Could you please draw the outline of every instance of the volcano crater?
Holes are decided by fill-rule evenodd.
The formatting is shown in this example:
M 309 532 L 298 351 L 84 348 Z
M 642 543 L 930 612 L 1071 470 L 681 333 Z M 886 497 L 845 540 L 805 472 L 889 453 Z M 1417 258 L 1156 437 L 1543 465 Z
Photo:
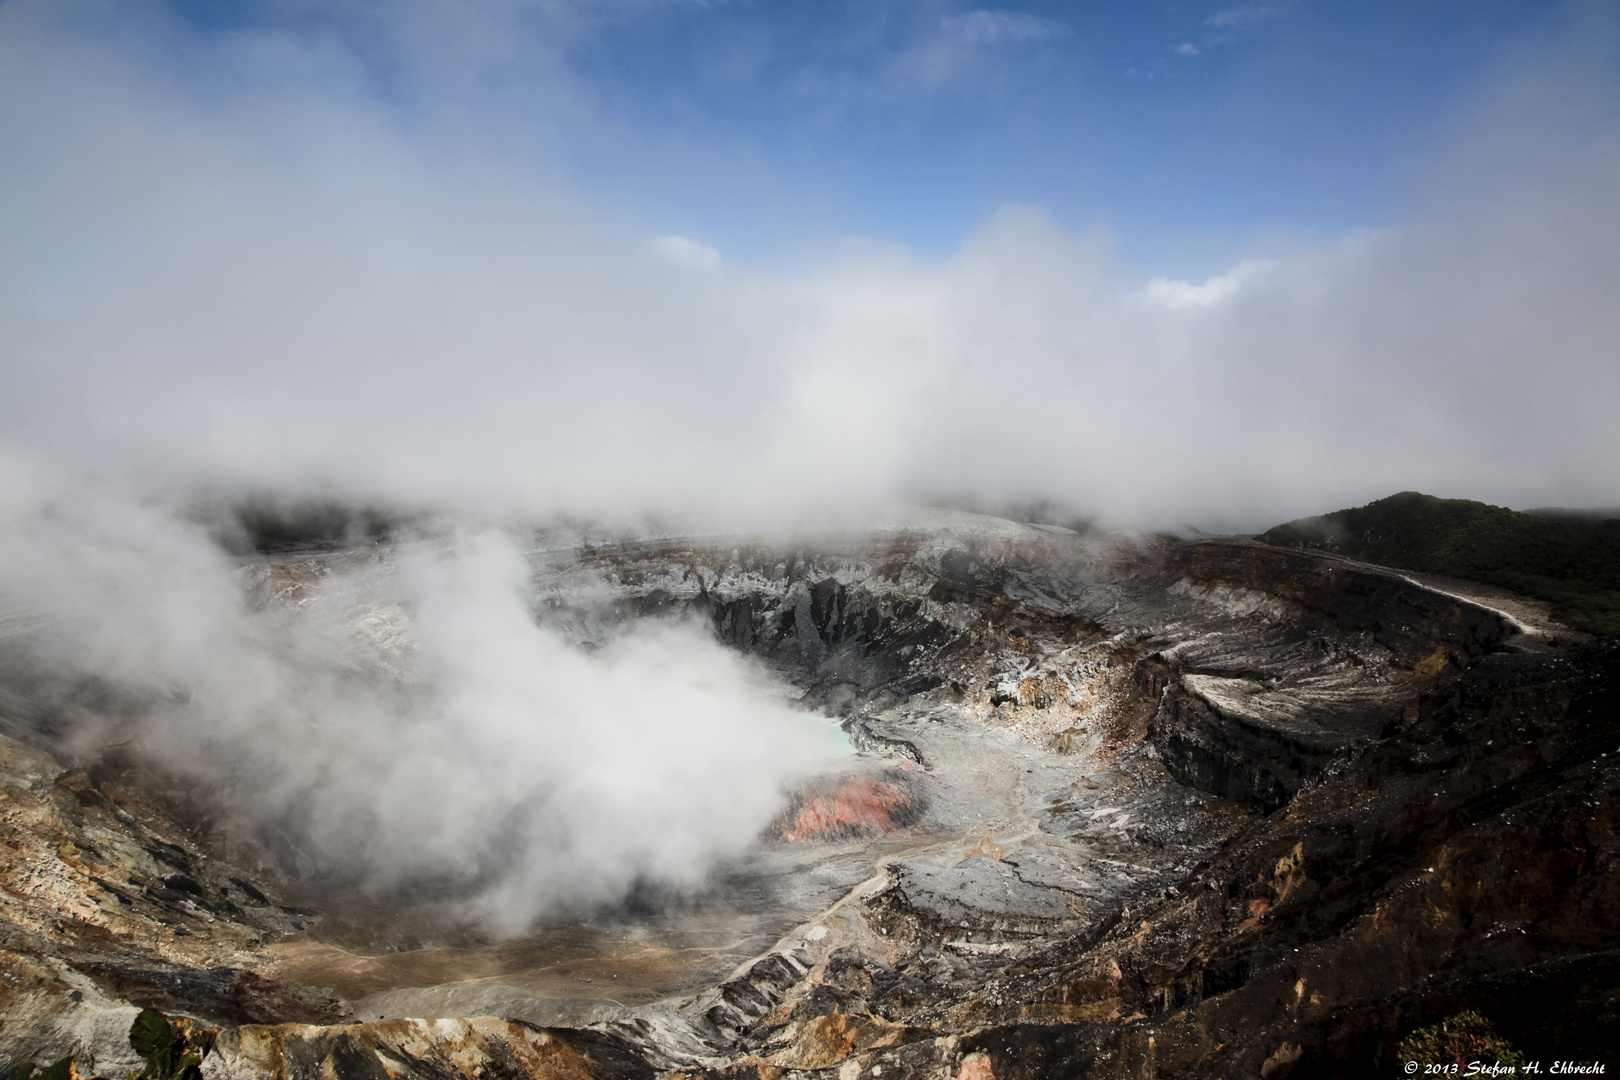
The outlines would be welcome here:
M 299 867 L 295 848 L 232 816 L 229 791 L 183 790 L 135 745 L 83 754 L 62 739 L 61 694 L 46 709 L 36 675 L 10 677 L 5 748 L 7 876 L 3 1052 L 12 1061 L 75 1053 L 106 1073 L 131 1063 L 119 1026 L 146 1004 L 222 1026 L 210 1069 L 224 1075 L 439 1076 L 450 1059 L 488 1075 L 957 1076 L 982 1057 L 988 1076 L 1139 1075 L 1142 1068 L 1280 1076 L 1323 1062 L 1380 1059 L 1403 1031 L 1465 999 L 1503 1007 L 1523 997 L 1504 973 L 1520 971 L 1543 998 L 1525 1017 L 1564 1003 L 1563 1049 L 1598 1044 L 1615 1013 L 1587 990 L 1616 962 L 1609 941 L 1565 913 L 1615 899 L 1610 819 L 1580 806 L 1617 782 L 1598 745 L 1613 738 L 1612 654 L 1559 641 L 1559 630 L 1376 566 L 1250 542 L 1100 536 L 942 511 L 871 533 L 785 540 L 701 537 L 582 542 L 539 533 L 526 547 L 534 620 L 586 650 L 651 619 L 694 625 L 768 670 L 780 698 L 838 723 L 854 754 L 792 785 L 756 842 L 681 885 L 646 877 L 612 902 L 561 906 L 516 935 L 489 932 L 467 917 L 453 887 L 355 895 L 339 875 Z M 241 572 L 252 603 L 271 611 L 339 596 L 377 666 L 410 681 L 400 617 L 372 586 L 396 570 L 393 548 L 252 560 Z M 1524 814 L 1560 828 L 1579 859 L 1560 862 Z M 1489 884 L 1518 876 L 1521 893 L 1484 903 Z

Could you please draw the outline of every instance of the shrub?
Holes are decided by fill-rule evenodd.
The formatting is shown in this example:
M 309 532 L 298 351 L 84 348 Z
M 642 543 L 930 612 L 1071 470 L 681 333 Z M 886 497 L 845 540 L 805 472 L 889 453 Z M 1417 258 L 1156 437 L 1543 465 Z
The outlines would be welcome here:
M 1497 1035 L 1491 1022 L 1476 1011 L 1465 1010 L 1430 1026 L 1415 1030 L 1399 1044 L 1398 1060 L 1426 1065 L 1456 1065 L 1465 1069 L 1472 1062 L 1493 1062 L 1505 1066 L 1519 1067 L 1525 1063 L 1524 1056 L 1518 1052 L 1504 1039 Z
M 137 1076 L 142 1080 L 201 1080 L 200 1063 L 213 1048 L 216 1031 L 201 1028 L 195 1021 L 184 1018 L 170 1019 L 156 1009 L 146 1008 L 137 1015 L 130 1031 L 130 1043 L 137 1053 L 146 1059 L 147 1064 Z

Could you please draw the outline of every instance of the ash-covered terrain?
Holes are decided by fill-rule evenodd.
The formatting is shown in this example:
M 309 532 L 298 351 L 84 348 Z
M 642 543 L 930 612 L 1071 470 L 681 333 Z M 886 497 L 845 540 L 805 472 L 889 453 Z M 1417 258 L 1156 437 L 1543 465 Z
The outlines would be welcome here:
M 778 812 L 752 844 L 679 883 L 650 877 L 610 900 L 557 905 L 518 932 L 491 929 L 454 889 L 346 889 L 342 875 L 300 861 L 299 841 L 239 812 L 228 785 L 197 785 L 135 735 L 145 702 L 104 681 L 64 679 L 27 662 L 31 615 L 7 613 L 0 769 L 0 1061 L 47 1063 L 72 1054 L 84 1071 L 112 1077 L 141 1066 L 126 1037 L 139 1006 L 196 1018 L 221 1032 L 202 1069 L 208 1077 L 926 1077 L 953 1078 L 1390 1075 L 1398 1041 L 1414 1028 L 1474 1008 L 1525 1053 L 1620 1065 L 1620 885 L 1613 805 L 1620 782 L 1620 658 L 1502 597 L 1319 554 L 1244 542 L 1099 535 L 940 512 L 868 534 L 782 540 L 709 537 L 587 543 L 542 535 L 523 540 L 534 619 L 589 654 L 651 619 L 694 625 L 760 664 L 779 698 L 840 728 L 850 752 L 786 786 Z M 250 559 L 239 572 L 244 604 L 294 620 L 320 607 L 352 627 L 349 663 L 408 688 L 413 680 L 413 612 L 391 600 L 401 547 Z

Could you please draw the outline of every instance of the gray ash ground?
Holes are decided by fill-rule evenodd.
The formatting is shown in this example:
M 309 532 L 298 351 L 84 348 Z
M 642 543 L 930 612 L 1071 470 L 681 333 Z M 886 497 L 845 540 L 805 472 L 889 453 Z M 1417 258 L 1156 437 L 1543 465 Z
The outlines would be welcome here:
M 937 514 L 870 535 L 781 542 L 716 538 L 532 545 L 538 618 L 588 645 L 639 618 L 691 618 L 771 667 L 790 696 L 839 720 L 860 754 L 846 770 L 807 782 L 753 851 L 685 894 L 650 887 L 619 905 L 559 920 L 516 942 L 457 937 L 434 905 L 390 911 L 296 891 L 263 848 L 187 819 L 202 808 L 141 793 L 160 778 L 134 759 L 63 770 L 19 696 L 9 714 L 4 931 L 0 1058 L 45 1060 L 73 1050 L 108 1072 L 122 1066 L 115 1035 L 135 1004 L 157 1003 L 225 1027 L 209 1069 L 216 1076 L 482 1076 L 975 1077 L 1364 1074 L 1385 1064 L 1403 1032 L 1468 1006 L 1484 1009 L 1523 1048 L 1610 1060 L 1617 1028 L 1617 867 L 1612 812 L 1620 755 L 1612 654 L 1479 598 L 1360 564 L 1246 543 L 1098 537 L 965 515 Z M 389 568 L 388 550 L 270 560 L 248 571 L 260 603 L 278 603 Z

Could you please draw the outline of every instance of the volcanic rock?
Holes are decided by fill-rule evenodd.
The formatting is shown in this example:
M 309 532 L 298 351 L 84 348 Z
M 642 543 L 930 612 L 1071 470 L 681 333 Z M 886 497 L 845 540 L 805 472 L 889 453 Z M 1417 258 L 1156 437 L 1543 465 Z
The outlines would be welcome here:
M 676 905 L 633 896 L 612 916 L 654 938 L 634 947 L 591 937 L 585 921 L 512 944 L 403 943 L 370 953 L 358 919 L 293 904 L 274 853 L 229 826 L 228 802 L 162 798 L 162 770 L 127 753 L 73 762 L 24 684 L 11 680 L 1 762 L 1 1059 L 47 1062 L 73 1052 L 101 1071 L 132 1068 L 118 1028 L 143 1003 L 222 1025 L 211 1076 L 951 1077 L 1368 1075 L 1388 1067 L 1404 1033 L 1472 1007 L 1526 1054 L 1609 1063 L 1620 1043 L 1620 874 L 1612 809 L 1620 789 L 1620 654 L 1612 647 L 1558 645 L 1556 634 L 1463 594 L 1342 558 L 1251 543 L 1102 536 L 943 512 L 871 534 L 780 541 L 710 538 L 534 545 L 535 616 L 582 643 L 602 642 L 633 618 L 691 618 L 768 665 L 805 706 L 838 718 L 859 754 L 854 767 L 804 784 L 744 863 L 718 870 L 711 892 Z M 245 574 L 257 604 L 296 605 L 343 581 L 351 599 L 386 557 L 339 553 L 266 559 Z M 362 643 L 408 680 L 399 616 L 382 605 L 357 613 Z M 501 1019 L 454 1015 L 456 1002 L 500 1002 Z M 676 940 L 701 925 L 714 931 L 700 950 Z

